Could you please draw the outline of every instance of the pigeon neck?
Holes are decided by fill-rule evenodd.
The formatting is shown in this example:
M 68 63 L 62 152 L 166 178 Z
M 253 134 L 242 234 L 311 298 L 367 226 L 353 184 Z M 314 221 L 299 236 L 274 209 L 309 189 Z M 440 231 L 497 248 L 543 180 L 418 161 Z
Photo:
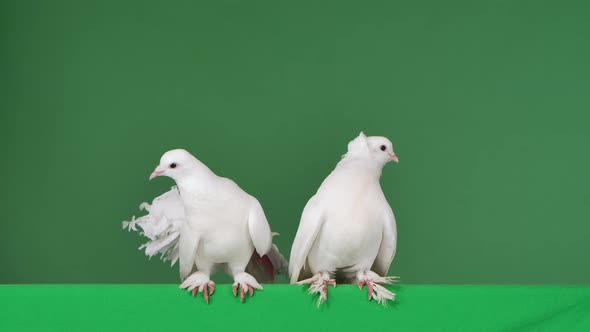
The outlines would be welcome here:
M 218 178 L 208 167 L 201 163 L 197 163 L 194 167 L 194 169 L 189 175 L 176 180 L 177 185 L 181 191 L 190 192 L 202 192 L 206 191 L 215 184 Z
M 376 161 L 372 159 L 362 158 L 346 157 L 338 163 L 337 168 L 356 170 L 361 170 L 365 173 L 370 175 L 379 181 L 382 171 L 383 165 Z

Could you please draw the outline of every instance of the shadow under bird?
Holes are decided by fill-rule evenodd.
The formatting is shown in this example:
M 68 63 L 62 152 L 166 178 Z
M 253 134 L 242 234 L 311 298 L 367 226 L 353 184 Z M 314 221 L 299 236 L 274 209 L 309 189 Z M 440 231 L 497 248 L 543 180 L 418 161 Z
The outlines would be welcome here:
M 163 260 L 170 260 L 173 266 L 179 259 L 181 288 L 193 291 L 193 296 L 198 292 L 202 292 L 207 303 L 215 288 L 215 283 L 210 280 L 210 275 L 219 269 L 223 269 L 234 278 L 233 293 L 243 301 L 247 292 L 252 296 L 255 289 L 262 289 L 261 283 L 273 281 L 276 274 L 280 272 L 288 264 L 272 241 L 273 234 L 258 200 L 244 191 L 233 181 L 216 175 L 205 165 L 185 150 L 179 149 L 166 152 L 161 158 L 160 163 L 150 176 L 150 180 L 159 176 L 167 176 L 173 179 L 177 186 L 155 199 L 151 205 L 144 203 L 139 207 L 148 211 L 147 215 L 123 223 L 123 227 L 134 231 L 138 225 L 149 241 L 141 247 L 149 257 L 160 253 Z
M 357 283 L 361 289 L 367 285 L 369 301 L 374 298 L 380 303 L 385 303 L 389 300 L 394 300 L 394 294 L 382 285 L 394 282 L 397 277 L 387 277 L 386 275 L 395 254 L 397 237 L 396 223 L 393 212 L 382 191 L 379 181 L 384 165 L 391 161 L 398 162 L 398 158 L 394 152 L 392 144 L 386 137 L 368 137 L 362 133 L 348 144 L 348 151 L 332 172 L 323 182 L 317 192 L 308 202 L 303 211 L 297 233 L 292 248 L 289 263 L 290 283 L 310 284 L 309 293 L 319 294 L 318 305 L 328 298 L 328 285 L 336 286 L 336 282 Z

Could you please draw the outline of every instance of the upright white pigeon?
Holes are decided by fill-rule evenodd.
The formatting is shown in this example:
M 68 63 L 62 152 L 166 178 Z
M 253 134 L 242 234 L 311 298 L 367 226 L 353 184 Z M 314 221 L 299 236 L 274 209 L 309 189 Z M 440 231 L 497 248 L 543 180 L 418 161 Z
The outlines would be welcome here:
M 210 295 L 214 293 L 215 283 L 210 280 L 210 275 L 218 269 L 223 269 L 234 278 L 233 293 L 243 301 L 246 293 L 253 295 L 254 289 L 262 289 L 260 282 L 269 282 L 288 264 L 272 241 L 272 233 L 260 203 L 231 180 L 216 175 L 206 166 L 185 150 L 178 149 L 166 152 L 161 158 L 160 163 L 150 176 L 150 180 L 159 176 L 167 176 L 175 180 L 177 186 L 168 192 L 156 198 L 151 205 L 144 203 L 140 206 L 150 212 L 146 216 L 123 223 L 123 227 L 137 231 L 136 224 L 143 229 L 143 233 L 150 241 L 141 247 L 149 257 L 159 253 L 163 260 L 171 260 L 173 265 L 179 259 L 181 284 L 180 288 L 191 290 L 194 296 L 197 292 L 202 292 L 208 304 Z
M 367 285 L 369 301 L 374 298 L 380 303 L 385 303 L 389 300 L 394 300 L 394 294 L 381 285 L 392 283 L 397 277 L 385 277 L 396 251 L 397 232 L 394 214 L 383 193 L 379 182 L 383 166 L 390 161 L 399 162 L 393 150 L 392 144 L 386 137 L 368 137 L 362 133 L 348 144 L 348 151 L 329 176 L 324 180 L 316 194 L 309 200 L 303 211 L 299 227 L 292 247 L 289 266 L 290 283 L 310 284 L 309 293 L 319 293 L 318 304 L 327 299 L 328 285 L 336 286 L 336 281 L 347 283 L 358 283 L 360 289 Z

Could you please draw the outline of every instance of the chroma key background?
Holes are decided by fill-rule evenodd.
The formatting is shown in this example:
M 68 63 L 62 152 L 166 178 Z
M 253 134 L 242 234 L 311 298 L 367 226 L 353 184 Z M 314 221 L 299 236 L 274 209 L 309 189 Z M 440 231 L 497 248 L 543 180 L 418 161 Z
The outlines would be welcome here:
M 303 206 L 346 150 L 346 144 L 362 130 L 369 135 L 385 135 L 393 141 L 401 163 L 385 167 L 380 183 L 397 216 L 400 243 L 390 274 L 400 275 L 405 284 L 586 284 L 590 283 L 588 204 L 590 200 L 590 112 L 590 80 L 589 5 L 583 1 L 339 1 L 335 2 L 219 1 L 3 1 L 0 5 L 0 75 L 1 79 L 0 148 L 2 155 L 0 175 L 0 283 L 177 283 L 178 269 L 146 257 L 136 248 L 143 242 L 137 234 L 124 232 L 119 222 L 139 213 L 138 206 L 173 186 L 171 179 L 146 180 L 165 150 L 181 147 L 188 149 L 218 174 L 229 177 L 259 199 L 278 238 L 278 246 L 288 256 Z

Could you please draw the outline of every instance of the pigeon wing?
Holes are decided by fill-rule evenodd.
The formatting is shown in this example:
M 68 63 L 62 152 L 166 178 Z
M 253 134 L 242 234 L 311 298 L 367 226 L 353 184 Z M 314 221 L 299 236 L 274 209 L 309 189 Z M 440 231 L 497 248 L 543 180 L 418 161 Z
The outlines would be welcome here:
M 180 232 L 179 243 L 178 248 L 179 246 L 180 269 L 179 267 L 181 281 L 184 281 L 191 273 L 195 264 L 197 248 L 198 248 L 199 238 L 189 227 L 187 222 L 183 227 Z
M 314 195 L 308 202 L 303 211 L 299 227 L 295 237 L 290 256 L 289 265 L 290 282 L 294 283 L 298 281 L 301 271 L 304 267 L 309 252 L 314 242 L 321 227 L 323 221 L 317 201 Z
M 257 253 L 261 257 L 267 254 L 272 249 L 272 237 L 271 230 L 260 203 L 253 197 L 251 197 L 251 203 L 248 218 L 248 230 Z
M 387 203 L 383 216 L 383 232 L 380 247 L 376 258 L 371 269 L 381 276 L 386 276 L 396 251 L 397 237 L 397 231 L 395 218 L 392 209 Z
M 264 212 L 259 202 L 253 197 L 251 197 L 252 202 L 248 217 L 248 227 L 249 233 L 256 250 L 253 254 L 246 268 L 247 272 L 252 275 L 260 282 L 264 283 L 269 282 L 273 282 L 277 273 L 281 273 L 287 262 L 279 251 L 276 245 L 272 244 L 272 237 L 278 233 L 272 233 Z

